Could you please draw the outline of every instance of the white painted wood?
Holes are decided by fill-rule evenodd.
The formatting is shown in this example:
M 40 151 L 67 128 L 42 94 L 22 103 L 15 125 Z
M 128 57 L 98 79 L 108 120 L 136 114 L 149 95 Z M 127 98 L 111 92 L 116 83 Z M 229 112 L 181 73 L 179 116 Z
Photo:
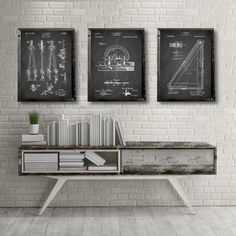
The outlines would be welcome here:
M 41 215 L 50 203 L 54 198 L 56 195 L 60 190 L 64 184 L 67 180 L 67 178 L 65 177 L 58 177 L 57 181 L 50 193 L 48 197 L 39 212 L 39 215 Z
M 61 153 L 65 153 L 63 152 L 70 153 L 83 153 L 87 151 L 88 151 L 88 149 L 80 150 L 43 150 L 39 149 L 41 150 L 24 150 L 22 151 L 21 160 L 22 165 L 21 166 L 21 172 L 24 174 L 35 174 L 44 173 L 59 174 L 57 175 L 64 174 L 68 174 L 73 173 L 71 174 L 82 173 L 87 173 L 88 175 L 92 173 L 94 174 L 96 173 L 103 174 L 101 173 L 108 174 L 110 173 L 113 174 L 115 173 L 118 174 L 120 173 L 121 165 L 120 154 L 120 150 L 116 149 L 89 149 L 89 151 L 107 153 L 115 153 L 118 155 L 116 155 L 114 163 L 118 164 L 117 165 L 117 170 L 111 171 L 102 170 L 96 171 L 87 170 L 75 171 L 71 171 L 51 170 L 47 170 L 33 171 L 25 170 L 25 157 L 26 155 L 39 157 L 40 155 L 44 156 L 45 155 L 51 155 L 52 157 L 53 153 L 58 163 L 58 152 Z
M 202 176 L 201 177 L 207 176 L 206 177 L 210 175 L 207 175 L 164 175 L 126 175 L 122 174 L 118 175 L 111 175 L 107 174 L 105 175 L 65 175 L 62 177 L 66 177 L 68 181 L 69 180 L 155 180 L 162 179 L 160 180 L 167 179 L 172 177 L 183 178 L 189 178 Z M 57 179 L 63 176 L 57 175 L 46 175 L 48 176 L 43 176 L 49 178 Z
M 172 176 L 174 177 L 170 177 L 166 180 L 168 180 L 172 186 L 176 191 L 181 198 L 184 202 L 185 204 L 190 210 L 192 214 L 196 214 L 196 213 L 193 209 L 191 204 L 188 198 L 184 192 L 178 181 L 178 178 L 180 178 L 180 177 L 176 177 Z
M 196 214 L 196 213 L 193 209 L 189 200 L 187 197 L 178 181 L 179 178 L 183 178 L 188 176 L 183 176 L 163 175 L 157 176 L 153 175 L 147 176 L 143 175 L 136 175 L 138 176 L 132 175 L 124 175 L 114 176 L 110 175 L 92 176 L 86 175 L 88 176 L 80 176 L 77 175 L 73 176 L 45 176 L 49 178 L 57 179 L 57 181 L 48 197 L 39 212 L 39 215 L 42 215 L 45 210 L 56 195 L 60 190 L 66 181 L 71 180 L 83 180 L 90 179 L 103 180 L 118 179 L 116 180 L 123 179 L 165 179 L 169 181 L 172 186 L 173 187 L 189 209 L 192 214 Z

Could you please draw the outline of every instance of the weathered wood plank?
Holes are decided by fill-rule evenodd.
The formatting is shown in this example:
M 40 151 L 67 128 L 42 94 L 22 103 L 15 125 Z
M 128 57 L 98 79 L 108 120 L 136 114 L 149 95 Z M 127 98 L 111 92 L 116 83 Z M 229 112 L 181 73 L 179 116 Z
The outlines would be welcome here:
M 215 154 L 213 149 L 128 149 L 121 151 L 122 163 L 122 172 L 126 174 L 214 174 L 216 170 L 215 167 Z
M 133 149 L 131 148 L 138 149 L 177 149 L 181 148 L 179 149 L 206 149 L 211 148 L 209 149 L 216 148 L 212 145 L 207 143 L 199 142 L 161 142 L 147 141 L 145 142 L 126 142 L 126 145 L 121 147 L 123 149 Z

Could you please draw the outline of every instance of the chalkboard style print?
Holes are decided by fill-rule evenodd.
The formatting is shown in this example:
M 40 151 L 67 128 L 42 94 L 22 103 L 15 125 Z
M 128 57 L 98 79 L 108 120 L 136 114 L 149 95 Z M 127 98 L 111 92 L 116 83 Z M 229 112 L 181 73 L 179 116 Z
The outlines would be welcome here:
M 98 71 L 134 71 L 134 68 L 135 62 L 129 62 L 130 58 L 129 52 L 128 52 L 126 48 L 120 45 L 113 45 L 106 49 L 106 50 L 103 57 L 104 61 L 98 63 Z
M 214 80 L 214 52 L 213 48 L 214 40 L 213 30 L 199 29 L 159 29 L 158 33 L 159 43 L 159 67 L 158 90 L 158 101 L 215 101 Z
M 144 29 L 89 29 L 89 80 L 88 101 L 145 101 L 144 57 Z
M 75 101 L 74 61 L 74 30 L 70 29 L 19 29 L 20 33 L 19 38 L 19 68 L 18 91 L 18 101 Z

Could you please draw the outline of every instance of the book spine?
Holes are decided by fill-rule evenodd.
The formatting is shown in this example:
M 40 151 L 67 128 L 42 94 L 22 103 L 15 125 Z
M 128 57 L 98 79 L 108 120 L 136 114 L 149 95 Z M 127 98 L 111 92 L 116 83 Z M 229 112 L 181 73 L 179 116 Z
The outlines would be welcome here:
M 116 122 L 115 118 L 113 118 L 112 123 L 112 145 L 115 146 L 116 142 L 115 130 L 115 126 Z
M 51 134 L 52 132 L 51 139 L 51 145 L 56 145 L 56 123 L 57 122 L 53 121 L 51 127 Z
M 51 130 L 51 125 L 48 125 L 47 128 L 47 145 L 50 146 L 51 144 L 51 133 L 50 128 Z
M 78 122 L 77 122 L 75 127 L 76 131 L 75 138 L 76 139 L 75 144 L 76 146 L 80 145 L 78 143 L 78 137 L 79 133 L 78 126 Z
M 102 118 L 100 113 L 99 116 L 99 146 L 102 146 Z

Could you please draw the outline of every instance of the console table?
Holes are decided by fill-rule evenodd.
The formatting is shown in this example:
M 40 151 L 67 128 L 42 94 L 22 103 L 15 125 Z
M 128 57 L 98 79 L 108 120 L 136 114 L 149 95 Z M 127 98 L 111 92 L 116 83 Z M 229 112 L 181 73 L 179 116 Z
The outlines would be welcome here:
M 126 180 L 128 179 L 139 180 L 149 179 L 152 180 L 157 179 L 168 180 L 185 204 L 190 210 L 191 213 L 195 213 L 178 180 L 191 175 L 209 175 L 216 174 L 216 147 L 206 143 L 186 142 L 127 142 L 125 146 L 111 146 L 107 147 L 103 146 L 96 147 L 88 146 L 23 146 L 19 147 L 19 175 L 40 175 L 57 180 L 39 213 L 41 215 L 60 190 L 67 180 Z M 92 171 L 88 170 L 76 171 L 62 171 L 59 166 L 60 157 L 64 155 L 73 155 L 86 153 L 87 151 L 96 153 L 103 157 L 107 163 L 111 163 L 116 165 L 118 169 L 111 171 Z M 50 160 L 59 168 L 50 170 L 50 168 L 37 170 L 30 170 L 27 165 L 29 155 L 32 160 L 42 157 L 42 161 L 49 156 Z

